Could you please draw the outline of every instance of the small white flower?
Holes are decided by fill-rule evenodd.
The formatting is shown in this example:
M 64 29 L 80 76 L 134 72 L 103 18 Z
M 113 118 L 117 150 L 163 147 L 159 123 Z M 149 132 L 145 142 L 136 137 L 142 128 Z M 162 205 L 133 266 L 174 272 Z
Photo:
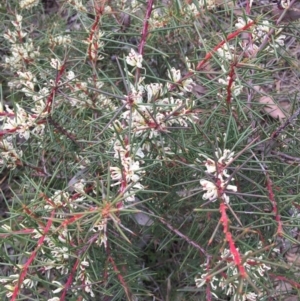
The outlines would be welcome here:
M 174 82 L 178 82 L 181 78 L 181 71 L 178 69 L 177 71 L 174 67 L 169 71 L 168 69 L 168 76 L 170 79 L 171 80 Z
M 272 268 L 264 264 L 260 264 L 257 270 L 257 271 L 260 275 L 261 276 L 263 277 L 265 273 L 266 270 L 270 270 Z
M 256 301 L 258 296 L 256 296 L 258 295 L 252 292 L 249 293 L 247 293 L 246 296 L 245 295 L 247 301 Z
M 233 185 L 228 185 L 227 184 L 226 189 L 232 191 L 237 192 L 237 186 Z
M 194 86 L 194 81 L 191 79 L 187 79 L 183 81 L 182 84 L 184 90 L 188 92 L 191 92 Z
M 88 266 L 90 265 L 88 261 L 87 260 L 83 260 L 83 262 L 82 260 L 80 264 L 81 268 L 89 267 Z
M 203 273 L 203 275 L 202 273 L 199 279 L 199 277 L 195 277 L 195 283 L 197 288 L 199 288 L 203 286 L 206 282 L 206 279 L 207 273 Z
M 246 23 L 244 18 L 240 17 L 239 16 L 238 21 L 235 25 L 238 29 L 242 28 L 247 24 L 253 21 L 251 20 L 253 19 L 247 18 L 247 23 Z
M 24 280 L 22 284 L 22 287 L 24 287 L 24 286 L 28 288 L 32 288 L 32 287 L 36 286 L 37 283 L 35 283 L 37 282 L 32 280 L 28 278 Z
M 64 289 L 64 287 L 60 282 L 56 281 L 52 281 L 52 285 L 53 284 L 57 286 L 59 287 L 51 292 L 53 292 L 53 294 L 54 294 L 58 293 Z
M 286 35 L 282 35 L 278 36 L 275 40 L 275 47 L 279 46 L 283 47 L 284 46 L 285 38 L 286 40 Z
M 145 88 L 147 92 L 147 98 L 148 102 L 149 102 L 154 99 L 160 96 L 162 88 L 162 84 L 158 83 L 153 83 L 146 85 Z
M 39 4 L 39 0 L 21 0 L 19 4 L 21 9 L 29 9 L 33 7 L 38 5 Z
M 142 63 L 143 59 L 142 55 L 137 53 L 137 52 L 133 49 L 132 48 L 128 56 L 126 56 L 126 62 L 130 65 L 134 67 L 142 68 Z
M 51 36 L 49 40 L 49 43 L 51 47 L 56 47 L 58 45 L 63 45 L 61 46 L 66 47 L 72 43 L 71 37 L 68 35 L 63 36 L 59 35 L 60 36 L 53 37 Z
M 72 80 L 75 78 L 75 75 L 73 71 L 68 71 L 66 75 L 67 79 L 71 81 Z
M 224 61 L 232 60 L 234 56 L 235 47 L 232 45 L 224 44 L 223 46 L 218 49 L 217 50 L 218 55 L 222 58 L 220 59 L 226 60 Z M 224 66 L 223 67 L 224 69 Z
M 206 200 L 216 200 L 218 196 L 218 191 L 216 185 L 212 182 L 208 181 L 204 179 L 202 179 L 201 178 L 200 183 L 203 188 L 203 190 L 207 191 L 207 192 L 203 194 L 203 199 Z
M 122 178 L 122 172 L 120 168 L 118 167 L 110 167 L 111 176 L 112 180 L 116 181 L 120 181 Z M 120 182 L 116 183 L 116 184 L 120 184 L 118 183 Z
M 18 22 L 22 22 L 23 17 L 21 16 L 23 15 L 16 14 L 15 16 L 16 18 L 17 23 Z
M 50 63 L 51 67 L 57 70 L 61 70 L 62 64 L 60 60 L 58 59 L 51 58 L 51 62 Z

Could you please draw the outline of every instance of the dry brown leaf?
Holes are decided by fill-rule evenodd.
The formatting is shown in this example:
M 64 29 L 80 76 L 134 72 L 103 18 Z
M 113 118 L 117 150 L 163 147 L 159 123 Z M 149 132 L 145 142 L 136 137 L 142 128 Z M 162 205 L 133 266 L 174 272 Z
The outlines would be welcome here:
M 275 119 L 279 119 L 281 121 L 286 118 L 286 116 L 279 106 L 275 103 L 271 97 L 267 96 L 262 96 L 259 100 L 260 103 L 265 105 L 263 108 L 264 111 L 270 116 Z

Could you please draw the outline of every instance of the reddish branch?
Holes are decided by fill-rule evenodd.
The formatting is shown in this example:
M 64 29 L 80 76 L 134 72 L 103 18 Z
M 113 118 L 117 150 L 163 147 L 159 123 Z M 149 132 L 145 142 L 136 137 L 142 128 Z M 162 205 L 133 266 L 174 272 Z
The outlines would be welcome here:
M 101 5 L 96 2 L 94 8 L 96 13 L 95 17 L 94 22 L 92 25 L 88 39 L 89 46 L 88 47 L 88 56 L 89 60 L 93 63 L 96 63 L 98 59 L 98 47 L 99 49 L 98 38 L 94 36 L 99 32 L 99 25 L 101 18 L 102 15 L 104 11 L 104 6 L 102 3 Z
M 62 293 L 60 297 L 60 301 L 64 301 L 65 299 L 66 294 L 68 290 L 72 283 L 75 272 L 76 273 L 79 263 L 79 259 L 77 259 L 73 267 L 65 285 Z
M 270 178 L 268 173 L 266 171 L 265 175 L 266 173 L 267 188 L 269 196 L 269 199 L 273 207 L 273 212 L 275 216 L 275 219 L 277 223 L 277 235 L 282 236 L 284 231 L 283 230 L 282 223 L 279 212 L 278 211 L 277 203 L 275 199 L 275 196 L 273 190 L 273 184 L 271 179 Z
M 0 234 L 0 238 L 4 238 L 2 239 L 9 237 L 13 235 L 31 234 L 34 233 L 35 229 L 33 228 L 29 228 L 25 229 L 16 231 L 12 231 L 8 233 L 3 234 L 3 233 Z
M 42 236 L 39 239 L 36 247 L 27 261 L 24 265 L 20 274 L 19 278 L 18 285 L 16 285 L 14 289 L 13 294 L 10 301 L 15 301 L 19 293 L 20 289 L 25 277 L 26 277 L 28 268 L 35 258 L 37 254 L 38 251 L 43 244 L 44 240 L 46 236 L 49 231 L 52 224 L 55 213 L 55 211 L 53 210 L 44 230 L 44 232 Z
M 216 46 L 213 49 L 213 50 L 207 53 L 202 61 L 199 62 L 196 68 L 196 71 L 200 71 L 204 66 L 212 57 L 214 53 L 226 43 L 238 36 L 241 32 L 248 30 L 249 28 L 255 24 L 255 22 L 253 21 L 251 21 L 243 27 L 228 35 L 227 36 L 227 37 Z M 170 91 L 175 90 L 173 89 L 177 86 L 176 85 L 180 84 L 185 80 L 189 78 L 194 75 L 194 72 L 190 71 L 192 72 L 189 72 L 181 79 L 180 80 L 170 87 Z
M 144 54 L 144 48 L 145 46 L 148 33 L 149 19 L 151 15 L 153 7 L 153 4 L 154 0 L 148 0 L 146 13 L 143 25 L 143 27 L 141 35 L 141 41 L 138 48 L 138 53 L 142 55 Z
M 271 273 L 268 274 L 268 275 L 273 278 L 279 281 L 282 281 L 288 283 L 293 287 L 298 290 L 300 289 L 300 283 L 297 282 L 293 280 L 291 280 L 285 277 L 286 276 L 281 276 L 275 275 Z
M 114 270 L 117 275 L 119 281 L 124 289 L 126 295 L 128 299 L 128 300 L 132 300 L 131 295 L 130 289 L 129 288 L 124 278 L 120 272 L 118 268 L 115 263 L 115 262 L 111 256 L 110 257 L 109 255 L 108 260 L 112 265 Z
M 230 71 L 228 77 L 229 75 L 229 79 L 227 87 L 227 95 L 226 102 L 228 106 L 231 102 L 232 94 L 232 87 L 234 83 L 235 79 L 235 65 L 233 62 L 230 67 Z
M 149 20 L 150 17 L 153 9 L 153 6 L 154 0 L 148 0 L 147 5 L 146 13 L 145 17 L 141 34 L 141 39 L 140 43 L 138 47 L 138 53 L 143 56 L 144 52 L 144 49 L 146 42 L 148 34 Z M 135 79 L 136 83 L 137 83 L 140 76 L 140 68 L 137 68 L 136 70 Z
M 237 267 L 242 278 L 246 278 L 247 275 L 244 266 L 243 266 L 241 257 L 239 252 L 235 245 L 232 235 L 229 229 L 229 221 L 228 217 L 226 213 L 227 207 L 226 203 L 223 197 L 221 197 L 223 196 L 219 197 L 220 201 L 220 208 L 219 208 L 221 215 L 220 222 L 222 223 L 223 227 L 223 231 L 225 235 L 226 241 L 228 242 L 230 251 L 233 257 L 235 264 Z
M 50 113 L 51 111 L 52 104 L 56 93 L 59 85 L 60 80 L 65 70 L 66 66 L 66 62 L 64 62 L 64 63 L 58 71 L 58 73 L 56 77 L 54 86 L 51 91 L 50 94 L 47 99 L 46 106 L 44 110 L 44 112 Z
M 201 69 L 208 60 L 212 58 L 213 54 L 226 43 L 231 40 L 238 36 L 241 32 L 248 30 L 249 28 L 255 24 L 255 22 L 253 21 L 251 21 L 243 27 L 239 29 L 234 32 L 229 34 L 225 39 L 216 46 L 215 46 L 211 52 L 207 53 L 204 59 L 200 62 L 199 63 L 196 68 L 197 71 L 201 70 Z

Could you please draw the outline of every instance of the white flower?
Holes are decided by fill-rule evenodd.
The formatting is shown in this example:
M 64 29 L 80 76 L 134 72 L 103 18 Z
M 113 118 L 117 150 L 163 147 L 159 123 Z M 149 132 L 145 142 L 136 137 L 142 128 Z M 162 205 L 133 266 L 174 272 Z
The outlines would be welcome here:
M 9 41 L 11 44 L 12 42 L 12 44 L 17 42 L 17 33 L 9 31 L 11 30 L 9 29 L 7 29 L 6 33 L 3 34 L 3 37 Z
M 282 35 L 278 36 L 275 40 L 275 47 L 281 46 L 282 47 L 284 46 L 284 42 L 285 42 L 286 35 Z
M 226 187 L 226 190 L 228 190 L 232 191 L 237 192 L 237 186 L 233 185 L 229 185 L 229 183 Z
M 160 83 L 153 83 L 146 85 L 145 88 L 147 92 L 147 98 L 148 102 L 149 102 L 154 99 L 160 96 L 162 88 L 162 84 Z
M 184 80 L 182 83 L 183 89 L 188 92 L 191 92 L 194 86 L 194 81 L 191 79 L 186 79 L 188 80 Z
M 195 277 L 195 283 L 197 288 L 199 288 L 203 286 L 206 282 L 206 279 L 207 273 L 203 273 L 203 275 L 202 273 L 199 279 L 199 277 Z
M 206 171 L 210 174 L 214 174 L 216 171 L 216 165 L 215 161 L 211 160 L 213 159 L 207 158 L 207 161 L 205 162 L 205 166 L 207 170 Z
M 38 5 L 39 4 L 39 0 L 21 0 L 19 4 L 21 9 L 29 9 L 33 7 Z
M 222 154 L 222 152 L 221 149 L 217 149 L 215 153 L 216 157 L 218 158 L 218 162 L 222 164 L 227 165 L 231 163 L 233 159 L 234 154 L 235 153 L 228 149 L 224 149 Z
M 74 184 L 74 190 L 79 193 L 81 194 L 85 194 L 85 187 L 86 181 L 84 179 L 80 179 L 80 181 L 78 181 L 78 182 Z
M 174 82 L 178 82 L 181 78 L 181 71 L 178 69 L 177 71 L 174 67 L 169 71 L 168 69 L 168 76 L 170 79 L 171 80 Z
M 122 172 L 120 168 L 118 167 L 110 167 L 111 176 L 112 180 L 117 181 L 118 181 L 117 183 L 113 184 L 113 186 L 119 184 L 120 184 L 120 180 L 122 179 Z
M 54 294 L 58 293 L 64 289 L 64 287 L 60 282 L 56 281 L 52 281 L 52 285 L 53 284 L 57 286 L 59 287 L 51 292 L 53 292 L 53 294 Z
M 234 152 L 228 149 L 224 149 L 222 153 L 222 150 L 218 148 L 215 152 L 215 155 L 218 160 L 217 162 L 209 158 L 205 155 L 200 155 L 207 158 L 206 163 L 205 161 L 205 166 L 209 174 L 216 174 L 217 169 L 219 173 L 221 171 L 222 176 L 228 177 L 227 171 L 224 167 L 230 164 L 233 160 Z
M 24 286 L 28 288 L 32 288 L 32 287 L 36 286 L 37 282 L 32 280 L 28 278 L 24 280 L 22 284 L 22 287 L 24 287 Z
M 199 0 L 199 6 L 204 8 L 205 7 L 209 10 L 211 10 L 215 8 L 216 6 L 216 1 L 214 0 Z
M 66 76 L 69 81 L 70 79 L 70 81 L 74 79 L 75 77 L 75 75 L 73 71 L 68 71 Z
M 224 44 L 223 46 L 218 49 L 217 50 L 218 55 L 224 60 L 229 61 L 227 60 L 232 60 L 234 56 L 234 52 L 235 48 L 233 45 Z
M 217 199 L 218 195 L 218 191 L 216 185 L 212 182 L 208 181 L 204 179 L 202 179 L 201 178 L 200 183 L 203 188 L 203 190 L 208 191 L 202 195 L 204 200 L 208 199 L 209 200 L 213 200 L 213 201 Z
M 264 264 L 260 264 L 257 270 L 257 271 L 260 275 L 261 276 L 263 277 L 266 271 L 266 270 L 270 270 L 272 268 Z
M 51 36 L 49 40 L 49 45 L 50 43 L 51 47 L 56 47 L 58 45 L 63 45 L 63 47 L 66 47 L 72 43 L 71 37 L 68 35 L 63 35 L 65 36 L 58 35 L 60 36 L 53 37 Z
M 235 25 L 238 29 L 243 28 L 247 24 L 253 21 L 251 20 L 253 19 L 247 18 L 247 23 L 246 23 L 244 18 L 240 17 L 239 16 L 238 21 Z
M 62 64 L 60 60 L 58 59 L 51 58 L 51 62 L 50 63 L 51 67 L 57 70 L 61 70 Z
M 15 17 L 16 17 L 16 21 L 20 23 L 20 21 L 21 23 L 23 18 L 22 15 L 16 14 Z
M 143 59 L 142 55 L 137 53 L 134 49 L 131 49 L 131 50 L 128 56 L 126 56 L 126 62 L 130 65 L 134 67 L 142 68 L 142 63 Z
M 249 293 L 247 293 L 246 296 L 245 295 L 247 301 L 256 301 L 258 296 L 256 296 L 258 295 L 252 292 Z

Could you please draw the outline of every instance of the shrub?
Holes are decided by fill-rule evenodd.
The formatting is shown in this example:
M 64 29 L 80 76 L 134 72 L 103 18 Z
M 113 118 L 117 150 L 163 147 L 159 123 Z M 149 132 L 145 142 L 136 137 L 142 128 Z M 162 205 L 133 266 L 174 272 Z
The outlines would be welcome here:
M 298 139 L 298 87 L 289 83 L 297 82 L 298 24 L 281 23 L 269 14 L 270 6 L 237 7 L 235 3 L 208 1 L 113 1 L 65 1 L 11 1 L 1 5 L 1 25 L 3 32 L 1 51 L 2 58 L 1 154 L 3 215 L 1 219 L 1 298 L 6 300 L 226 300 L 277 300 L 285 295 L 295 297 L 299 289 L 298 276 L 298 175 L 299 154 Z

